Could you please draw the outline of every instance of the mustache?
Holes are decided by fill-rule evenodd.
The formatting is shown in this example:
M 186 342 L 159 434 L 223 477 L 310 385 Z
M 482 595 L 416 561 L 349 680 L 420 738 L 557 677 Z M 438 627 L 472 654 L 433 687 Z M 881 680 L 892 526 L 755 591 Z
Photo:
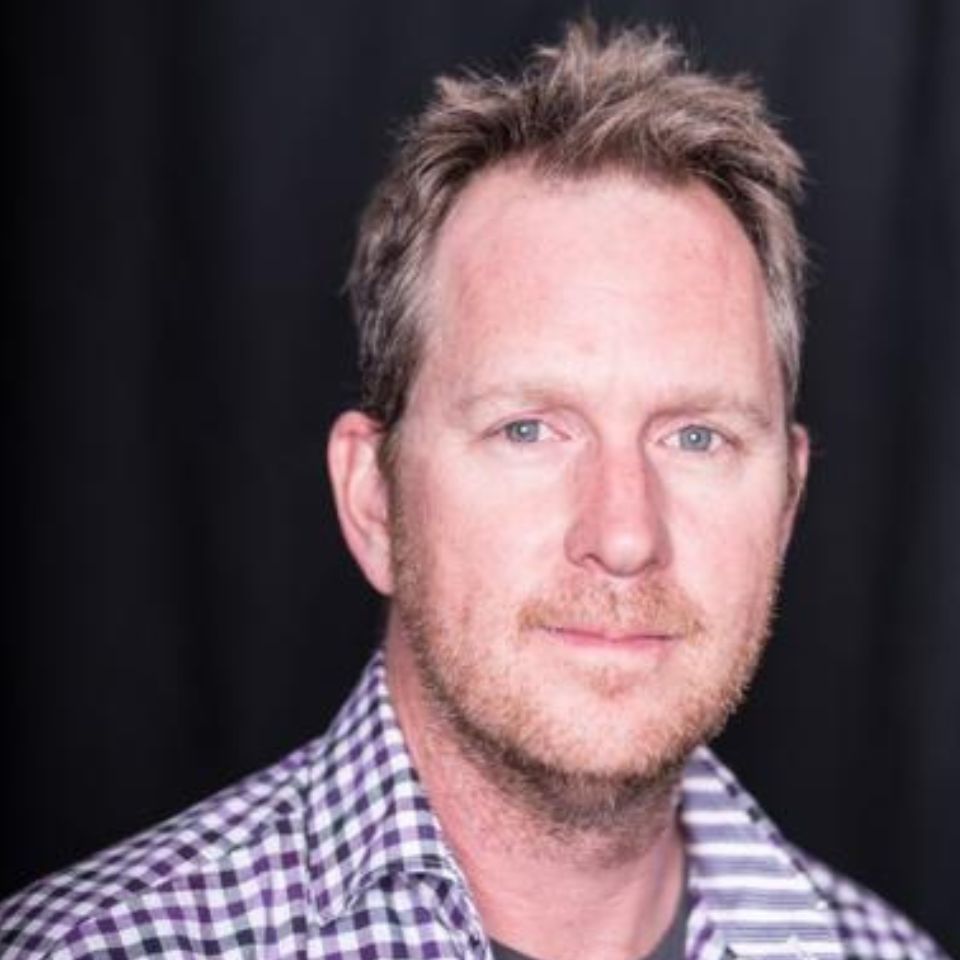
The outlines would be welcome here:
M 704 631 L 703 617 L 698 607 L 681 588 L 674 584 L 660 579 L 651 579 L 625 589 L 609 584 L 568 584 L 561 588 L 530 599 L 520 609 L 518 618 L 521 629 L 538 629 L 554 627 L 602 629 L 613 634 L 695 635 Z

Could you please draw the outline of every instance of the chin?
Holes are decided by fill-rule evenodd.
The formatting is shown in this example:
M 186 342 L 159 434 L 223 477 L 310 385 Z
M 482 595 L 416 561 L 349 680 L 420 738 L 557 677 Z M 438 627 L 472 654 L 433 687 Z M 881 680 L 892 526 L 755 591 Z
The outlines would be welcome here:
M 518 804 L 558 830 L 605 831 L 632 819 L 631 813 L 648 811 L 672 793 L 686 758 L 696 743 L 663 742 L 642 732 L 631 735 L 632 727 L 611 731 L 608 721 L 602 724 L 591 723 L 588 717 L 571 727 L 572 712 L 561 723 L 558 718 L 528 709 L 525 723 L 499 728 L 475 721 L 463 710 L 447 714 L 463 751 L 494 785 Z
M 547 765 L 574 775 L 605 777 L 616 779 L 654 781 L 664 776 L 672 776 L 695 748 L 713 733 L 715 719 L 655 709 L 648 703 L 637 704 L 579 706 L 553 716 L 553 724 L 543 723 L 537 736 L 523 737 L 513 735 L 518 747 Z
M 522 684 L 516 671 L 500 677 L 500 683 L 484 683 L 475 675 L 471 684 L 449 684 L 454 675 L 441 671 L 435 659 L 420 657 L 422 685 L 435 714 L 440 717 L 463 753 L 489 780 L 506 794 L 556 826 L 598 828 L 673 788 L 688 754 L 699 744 L 703 726 L 670 722 L 662 705 L 652 706 L 648 696 L 634 688 L 632 695 L 600 696 L 594 688 L 577 687 L 562 696 L 554 685 L 548 698 L 544 693 L 552 686 L 548 677 Z

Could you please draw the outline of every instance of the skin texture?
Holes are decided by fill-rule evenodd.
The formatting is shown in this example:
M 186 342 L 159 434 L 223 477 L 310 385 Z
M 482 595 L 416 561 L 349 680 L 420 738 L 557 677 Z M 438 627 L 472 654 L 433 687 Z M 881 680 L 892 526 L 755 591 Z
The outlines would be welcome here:
M 487 929 L 497 938 L 545 960 L 578 954 L 634 958 L 652 947 L 669 922 L 681 885 L 683 854 L 671 804 L 678 770 L 691 749 L 714 734 L 741 697 L 766 639 L 776 582 L 808 461 L 805 433 L 788 426 L 760 267 L 743 230 L 718 198 L 702 184 L 667 189 L 615 174 L 572 182 L 545 182 L 519 167 L 486 172 L 467 188 L 441 230 L 426 286 L 426 351 L 401 424 L 394 474 L 386 479 L 377 466 L 378 426 L 354 411 L 340 418 L 331 437 L 330 468 L 347 543 L 375 588 L 392 597 L 387 636 L 388 676 L 394 703 L 422 781 L 472 886 Z

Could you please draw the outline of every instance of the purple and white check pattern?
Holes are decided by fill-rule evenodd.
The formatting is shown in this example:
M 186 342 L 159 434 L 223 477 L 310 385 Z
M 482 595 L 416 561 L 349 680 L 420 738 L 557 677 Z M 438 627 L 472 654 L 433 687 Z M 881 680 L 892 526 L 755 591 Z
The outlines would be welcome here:
M 382 655 L 377 654 L 327 734 L 275 766 L 236 785 L 162 825 L 70 869 L 35 884 L 0 906 L 0 959 L 5 960 L 117 960 L 142 957 L 323 958 L 330 960 L 377 960 L 381 958 L 455 958 L 491 960 L 490 949 L 463 875 L 448 849 L 415 774 L 388 697 Z M 688 925 L 687 954 L 691 960 L 719 960 L 731 957 L 884 960 L 947 960 L 930 940 L 878 899 L 789 847 L 747 794 L 707 749 L 695 753 L 685 772 L 680 812 L 687 838 L 693 905 Z

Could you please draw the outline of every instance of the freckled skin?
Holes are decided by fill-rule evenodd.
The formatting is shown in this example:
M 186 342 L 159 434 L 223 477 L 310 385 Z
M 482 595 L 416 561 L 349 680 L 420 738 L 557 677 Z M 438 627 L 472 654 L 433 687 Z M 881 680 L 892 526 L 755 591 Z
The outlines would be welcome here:
M 558 772 L 598 775 L 612 784 L 666 770 L 721 723 L 752 673 L 765 637 L 778 566 L 794 513 L 789 464 L 805 452 L 785 426 L 782 391 L 757 258 L 741 228 L 719 200 L 703 185 L 667 190 L 612 176 L 575 183 L 546 184 L 514 169 L 488 173 L 468 188 L 441 232 L 428 288 L 429 332 L 424 360 L 405 415 L 394 501 L 395 645 L 413 645 L 422 683 L 398 685 L 455 712 L 460 728 Z M 568 625 L 614 635 L 670 635 L 659 645 L 568 643 Z M 536 443 L 517 443 L 509 424 L 528 419 L 538 423 Z M 690 449 L 684 426 L 708 428 L 713 446 L 705 451 Z

